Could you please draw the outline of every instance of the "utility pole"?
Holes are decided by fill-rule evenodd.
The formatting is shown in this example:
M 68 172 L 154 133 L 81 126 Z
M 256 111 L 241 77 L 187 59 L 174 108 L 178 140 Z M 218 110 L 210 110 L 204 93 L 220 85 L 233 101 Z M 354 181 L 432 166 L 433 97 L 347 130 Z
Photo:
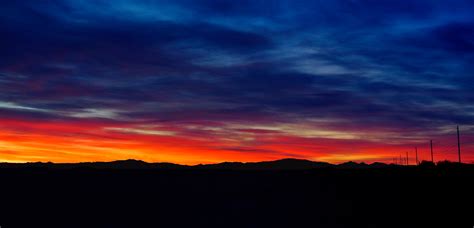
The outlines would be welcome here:
M 415 151 L 416 165 L 419 165 L 418 153 L 417 148 L 418 147 L 415 147 Z
M 403 165 L 401 152 L 400 155 L 399 159 L 400 163 L 398 164 Z
M 406 152 L 406 164 L 408 167 L 409 163 L 409 159 L 408 152 Z
M 460 135 L 459 126 L 457 126 L 457 134 L 458 150 L 458 158 L 460 164 L 461 162 L 461 150 L 460 139 Z
M 430 140 L 430 144 L 431 154 L 431 160 L 434 164 L 433 150 L 433 145 L 432 140 Z

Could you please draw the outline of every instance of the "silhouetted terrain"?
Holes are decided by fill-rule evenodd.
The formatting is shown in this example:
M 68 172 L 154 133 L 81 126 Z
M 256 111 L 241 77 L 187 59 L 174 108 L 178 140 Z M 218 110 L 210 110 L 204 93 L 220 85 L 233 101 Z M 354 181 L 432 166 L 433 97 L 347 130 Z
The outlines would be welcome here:
M 201 164 L 193 166 L 175 164 L 171 163 L 148 163 L 143 161 L 130 159 L 110 162 L 96 162 L 74 163 L 43 163 L 39 162 L 33 163 L 0 163 L 0 168 L 37 168 L 60 169 L 75 169 L 82 168 L 105 169 L 185 169 L 200 170 L 204 169 L 213 170 L 217 169 L 236 170 L 300 170 L 309 169 L 332 168 L 375 168 L 388 167 L 389 165 L 382 163 L 374 163 L 370 165 L 363 163 L 348 162 L 337 165 L 324 162 L 316 162 L 307 160 L 295 159 L 283 159 L 274 161 L 252 162 L 248 162 L 244 163 L 240 162 L 228 162 L 213 164 Z
M 406 167 L 376 163 L 370 164 L 348 163 L 337 165 L 290 159 L 271 162 L 247 163 L 224 163 L 212 165 L 182 166 L 166 163 L 148 163 L 132 160 L 103 163 L 60 164 L 42 163 L 14 164 L 0 164 L 1 201 L 0 206 L 0 224 L 2 228 L 15 227 L 450 227 L 470 227 L 474 226 L 473 194 L 474 166 L 444 162 L 436 166 L 427 162 L 419 166 Z

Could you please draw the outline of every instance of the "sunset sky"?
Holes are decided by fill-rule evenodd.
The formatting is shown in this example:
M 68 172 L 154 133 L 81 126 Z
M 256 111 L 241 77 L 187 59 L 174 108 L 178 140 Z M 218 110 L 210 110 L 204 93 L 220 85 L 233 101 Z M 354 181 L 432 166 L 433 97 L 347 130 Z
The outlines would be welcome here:
M 252 161 L 273 160 L 287 157 L 340 163 L 347 161 L 390 162 L 407 152 L 414 158 L 414 147 L 418 147 L 420 159 L 429 160 L 429 139 L 433 140 L 436 160 L 457 160 L 456 126 L 460 125 L 463 161 L 474 163 L 474 2 L 470 0 L 423 0 L 411 1 L 389 0 L 325 0 L 303 1 L 226 0 L 100 1 L 66 0 L 26 1 L 2 1 L 0 11 L 0 162 L 73 162 L 136 159 L 152 162 L 171 162 L 185 164 L 212 163 L 226 161 Z

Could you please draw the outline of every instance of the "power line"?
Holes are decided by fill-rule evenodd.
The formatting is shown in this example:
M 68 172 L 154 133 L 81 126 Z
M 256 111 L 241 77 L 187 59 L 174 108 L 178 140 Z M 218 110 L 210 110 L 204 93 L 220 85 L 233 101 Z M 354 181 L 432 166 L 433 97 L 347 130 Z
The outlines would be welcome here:
M 459 126 L 457 126 L 457 135 L 458 151 L 458 158 L 460 164 L 461 162 L 461 150 L 460 139 L 460 135 Z
M 416 165 L 419 165 L 418 155 L 418 151 L 416 146 L 415 149 L 415 155 Z
M 409 159 L 408 152 L 406 152 L 406 164 L 408 167 L 409 163 Z
M 433 140 L 430 140 L 430 146 L 431 156 L 431 160 L 434 164 L 433 148 Z
M 461 140 L 460 125 L 456 126 L 456 131 L 457 141 L 452 141 L 448 139 L 444 138 L 435 140 L 431 139 L 429 143 L 430 149 L 429 151 L 430 153 L 431 162 L 435 163 L 435 154 L 438 160 L 452 159 L 456 154 L 458 158 L 458 162 L 462 164 L 461 145 Z M 472 141 L 473 138 L 468 134 L 466 142 L 463 142 L 463 147 L 470 149 L 474 148 L 474 141 Z M 420 157 L 418 153 L 418 146 L 415 146 L 415 154 L 414 158 L 416 165 L 420 165 L 420 158 L 423 158 L 423 156 Z M 399 160 L 402 165 L 402 160 L 406 165 L 410 165 L 409 157 L 409 152 L 406 152 L 406 158 L 402 159 L 402 155 L 400 152 L 400 156 Z M 436 152 L 434 148 L 434 147 L 436 147 Z

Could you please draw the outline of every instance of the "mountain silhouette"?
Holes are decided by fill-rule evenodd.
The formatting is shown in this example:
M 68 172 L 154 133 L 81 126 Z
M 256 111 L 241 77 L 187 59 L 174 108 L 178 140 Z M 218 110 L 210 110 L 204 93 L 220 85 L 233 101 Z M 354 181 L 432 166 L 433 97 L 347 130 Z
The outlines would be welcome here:
M 144 161 L 131 159 L 125 160 L 120 160 L 108 162 L 95 162 L 65 163 L 38 162 L 30 163 L 0 163 L 0 168 L 45 168 L 68 169 L 88 168 L 91 169 L 174 169 L 179 170 L 183 169 L 214 170 L 218 169 L 229 170 L 304 170 L 315 169 L 338 168 L 350 169 L 371 168 L 380 168 L 390 166 L 383 163 L 374 163 L 370 165 L 364 163 L 348 162 L 337 165 L 325 162 L 319 162 L 301 159 L 287 158 L 273 161 L 251 162 L 225 162 L 213 164 L 201 164 L 193 166 L 162 162 L 160 163 L 149 163 Z
M 138 169 L 151 170 L 155 169 L 172 170 L 259 170 L 300 170 L 323 169 L 370 169 L 394 167 L 403 167 L 398 165 L 376 162 L 369 164 L 363 162 L 359 163 L 351 161 L 339 164 L 333 164 L 325 162 L 320 162 L 301 159 L 287 158 L 273 161 L 251 162 L 225 162 L 213 164 L 183 165 L 165 162 L 153 163 L 149 163 L 144 161 L 131 159 L 125 160 L 120 160 L 108 162 L 92 162 L 70 163 L 37 162 L 23 163 L 0 163 L 0 168 L 41 168 L 64 169 Z M 460 165 L 458 164 L 445 161 L 441 161 L 438 165 L 440 167 L 455 167 Z M 462 166 L 471 166 L 467 164 L 462 164 Z M 427 165 L 423 165 L 419 167 L 424 167 Z
M 239 162 L 227 162 L 215 164 L 199 165 L 195 166 L 195 168 L 206 169 L 232 169 L 239 170 L 243 169 L 254 170 L 298 170 L 305 169 L 326 168 L 335 166 L 329 163 L 321 162 L 317 162 L 306 160 L 298 159 L 294 159 L 288 158 L 290 159 L 284 159 L 272 161 L 254 162 L 249 162 L 245 163 Z

